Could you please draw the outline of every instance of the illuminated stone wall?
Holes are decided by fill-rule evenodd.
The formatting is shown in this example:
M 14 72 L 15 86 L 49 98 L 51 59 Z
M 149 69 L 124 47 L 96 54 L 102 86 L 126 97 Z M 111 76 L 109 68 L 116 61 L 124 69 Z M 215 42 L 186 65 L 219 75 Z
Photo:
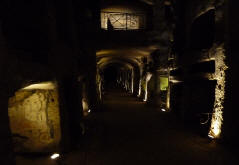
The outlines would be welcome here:
M 212 52 L 215 56 L 216 65 L 216 69 L 214 77 L 215 80 L 217 80 L 217 84 L 215 90 L 215 99 L 213 113 L 212 117 L 211 126 L 209 133 L 209 137 L 214 138 L 219 138 L 221 133 L 221 129 L 223 121 L 223 115 L 225 91 L 226 81 L 226 74 L 225 72 L 228 68 L 226 64 L 225 63 L 225 58 L 226 60 L 224 45 L 221 45 L 215 48 L 212 48 Z
M 145 16 L 142 14 L 136 14 L 120 13 L 110 13 L 102 12 L 101 15 L 101 25 L 102 29 L 106 29 L 107 31 L 109 24 L 109 20 L 114 30 L 134 30 L 144 28 L 145 20 Z
M 9 103 L 9 110 L 10 125 L 13 137 L 14 144 L 14 148 L 16 152 L 47 152 L 55 150 L 58 146 L 59 142 L 61 138 L 60 125 L 59 107 L 58 98 L 58 94 L 57 90 L 21 90 L 16 92 L 14 97 L 10 98 Z
M 177 62 L 178 68 L 175 75 L 178 81 L 183 81 L 179 84 L 173 84 L 172 90 L 174 90 L 171 94 L 174 102 L 172 106 L 176 109 L 178 114 L 184 119 L 197 128 L 200 128 L 199 132 L 206 136 L 207 136 L 209 130 L 210 137 L 215 138 L 220 136 L 223 117 L 223 104 L 224 100 L 225 76 L 224 49 L 222 45 L 225 43 L 224 34 L 224 7 L 223 0 L 202 1 L 197 0 L 193 1 L 185 1 L 184 4 L 185 8 L 180 6 L 178 1 L 176 13 L 178 11 L 185 13 L 183 14 L 180 19 L 185 19 L 186 24 L 178 24 L 175 37 L 176 49 L 178 59 Z M 200 122 L 204 117 L 206 122 Z
M 106 30 L 111 27 L 108 27 L 111 25 L 114 30 L 130 30 L 143 29 L 145 28 L 146 20 L 146 15 L 144 7 L 140 6 L 140 7 L 135 4 L 133 5 L 129 3 L 129 4 L 120 5 L 120 4 L 111 5 L 107 5 L 101 9 L 101 28 Z

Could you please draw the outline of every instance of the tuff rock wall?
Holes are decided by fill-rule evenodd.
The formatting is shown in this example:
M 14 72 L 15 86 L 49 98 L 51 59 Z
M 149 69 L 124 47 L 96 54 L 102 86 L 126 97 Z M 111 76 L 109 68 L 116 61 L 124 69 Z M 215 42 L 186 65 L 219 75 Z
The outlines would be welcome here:
M 10 125 L 14 147 L 15 152 L 46 152 L 55 151 L 58 147 L 61 138 L 60 119 L 59 111 L 58 94 L 57 90 L 20 90 L 15 93 L 15 95 L 9 99 L 9 107 L 8 111 L 9 113 Z

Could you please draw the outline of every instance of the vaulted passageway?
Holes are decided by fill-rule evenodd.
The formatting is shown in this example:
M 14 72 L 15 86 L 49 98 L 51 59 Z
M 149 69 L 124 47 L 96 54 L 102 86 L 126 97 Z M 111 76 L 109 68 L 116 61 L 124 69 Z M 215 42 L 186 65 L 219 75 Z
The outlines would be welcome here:
M 0 141 L 0 164 L 4 165 L 51 164 L 66 162 L 66 164 L 145 164 L 175 164 L 176 160 L 182 160 L 182 164 L 188 164 L 187 160 L 195 164 L 238 164 L 231 152 L 237 153 L 239 133 L 239 112 L 236 108 L 238 104 L 239 83 L 238 70 L 239 16 L 236 1 L 218 0 L 203 1 L 199 0 L 91 0 L 84 1 L 74 0 L 55 1 L 51 0 L 32 1 L 15 0 L 1 0 L 0 5 Z
M 229 164 L 235 164 L 239 163 L 233 155 L 219 144 L 210 142 L 212 141 L 199 136 L 191 127 L 187 127 L 173 114 L 160 111 L 153 107 L 148 107 L 146 104 L 130 94 L 119 88 L 115 87 L 105 92 L 104 98 L 103 111 L 91 115 L 86 121 L 88 130 L 84 138 L 82 139 L 73 152 L 61 155 L 61 159 L 58 160 L 58 163 L 63 163 L 71 165 L 110 165 L 114 164 L 118 165 L 125 164 L 125 165 L 136 164 L 142 165 L 149 164 L 195 164 L 193 165 L 212 164 L 222 165 Z M 47 158 L 29 160 L 21 158 L 22 163 L 27 163 L 23 165 L 30 165 L 30 162 L 37 165 L 42 162 L 53 165 L 55 161 L 51 161 Z

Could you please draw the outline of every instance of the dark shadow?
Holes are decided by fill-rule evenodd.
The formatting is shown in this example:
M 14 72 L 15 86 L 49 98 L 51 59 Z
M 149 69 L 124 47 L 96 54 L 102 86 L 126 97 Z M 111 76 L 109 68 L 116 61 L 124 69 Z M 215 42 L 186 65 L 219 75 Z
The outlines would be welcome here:
M 209 10 L 209 11 L 197 18 L 194 22 L 192 26 L 190 37 L 190 47 L 193 49 L 199 50 L 203 49 L 207 49 L 211 47 L 213 43 L 215 34 L 215 10 Z

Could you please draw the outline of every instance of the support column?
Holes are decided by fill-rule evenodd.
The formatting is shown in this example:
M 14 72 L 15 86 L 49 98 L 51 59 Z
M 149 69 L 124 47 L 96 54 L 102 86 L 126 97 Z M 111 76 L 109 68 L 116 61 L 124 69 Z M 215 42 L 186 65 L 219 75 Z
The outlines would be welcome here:
M 139 66 L 139 70 L 138 81 L 138 87 L 137 91 L 134 92 L 137 94 L 137 97 L 140 97 L 141 95 L 142 90 L 141 86 L 142 82 L 142 66 Z M 136 93 L 136 92 L 137 92 L 138 93 Z
M 148 61 L 146 57 L 144 58 L 141 59 L 142 64 L 141 62 L 140 75 L 140 82 L 139 86 L 140 84 L 139 90 L 140 88 L 138 97 L 142 99 L 144 101 L 148 101 L 145 98 L 147 94 L 145 93 L 147 93 L 146 90 L 147 86 L 146 88 L 146 77 L 148 70 L 148 63 L 147 65 Z
M 74 77 L 67 77 L 69 78 L 65 78 L 59 82 L 59 87 L 60 107 L 61 122 L 62 132 L 62 146 L 64 150 L 68 150 L 72 147 L 75 147 L 80 137 L 80 123 L 82 116 L 82 107 L 81 102 L 80 87 L 77 81 Z
M 160 70 L 159 68 L 153 71 L 153 73 L 152 78 L 150 84 L 151 84 L 150 87 L 151 87 L 150 91 L 149 102 L 154 105 L 159 106 L 161 105 L 160 90 Z
M 132 68 L 131 73 L 131 92 L 133 95 L 134 91 L 134 70 Z
M 169 78 L 168 59 L 168 53 L 167 49 L 169 48 L 163 48 L 165 49 L 155 51 L 152 55 L 153 63 L 154 63 L 151 69 L 153 74 L 151 82 L 151 89 L 150 98 L 149 102 L 154 105 L 161 108 L 164 112 L 165 111 L 169 109 L 169 101 L 170 97 L 169 92 Z

